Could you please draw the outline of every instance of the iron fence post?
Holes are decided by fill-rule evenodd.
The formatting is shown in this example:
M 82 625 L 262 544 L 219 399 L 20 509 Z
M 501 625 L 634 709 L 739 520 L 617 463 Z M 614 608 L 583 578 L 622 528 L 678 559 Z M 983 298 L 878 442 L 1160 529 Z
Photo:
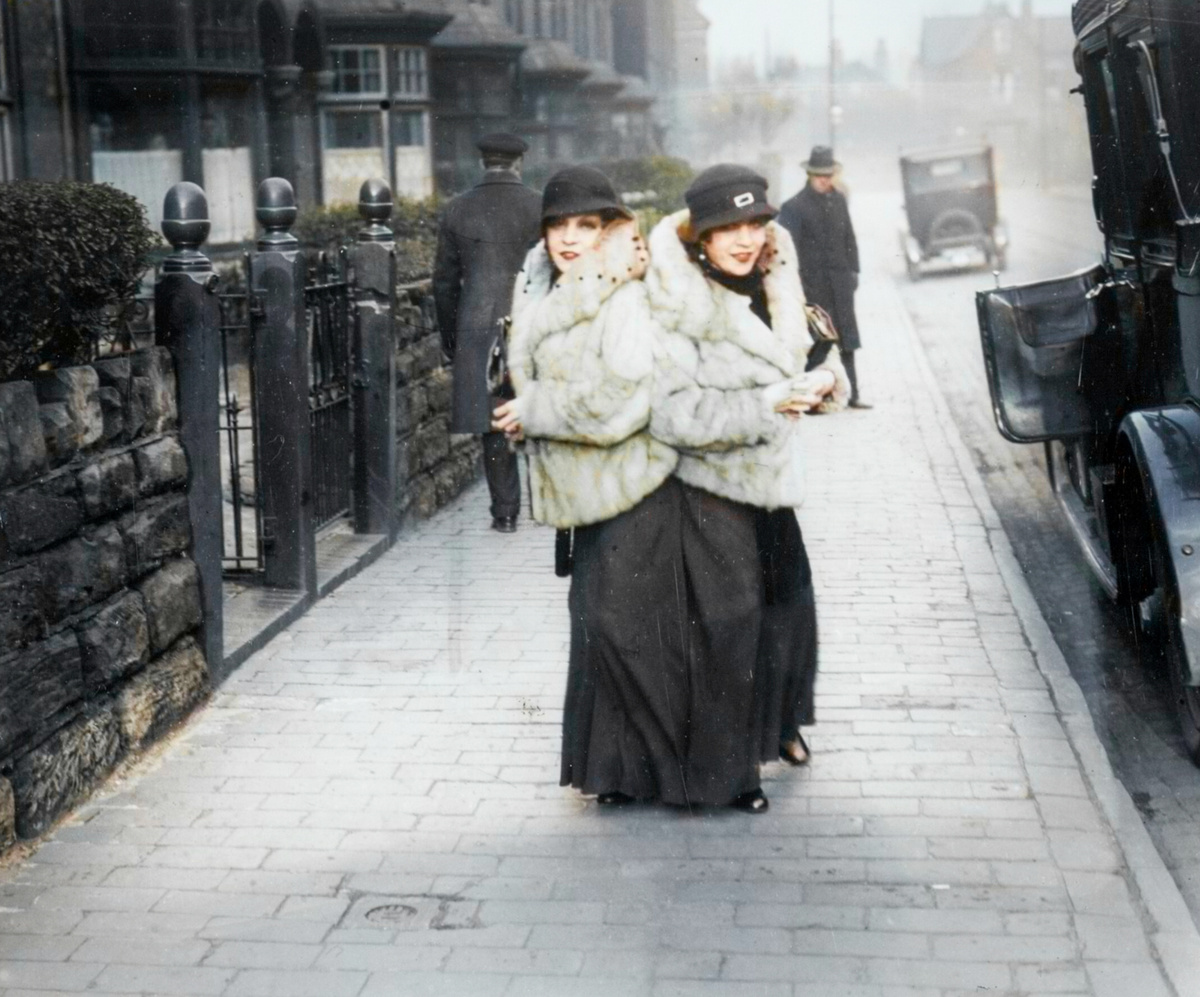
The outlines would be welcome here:
M 199 249 L 211 231 L 205 192 L 195 183 L 183 182 L 172 186 L 164 200 L 162 232 L 174 250 L 165 260 L 155 286 L 155 341 L 171 350 L 176 371 L 180 438 L 188 459 L 188 505 L 192 539 L 192 557 L 199 571 L 203 614 L 202 643 L 210 670 L 216 680 L 224 677 L 222 571 L 222 507 L 219 427 L 220 311 L 216 291 L 218 278 L 209 259 Z
M 357 532 L 388 535 L 390 541 L 396 536 L 396 350 L 393 325 L 396 284 L 394 233 L 386 226 L 393 209 L 392 194 L 387 184 L 381 180 L 367 180 L 360 190 L 359 211 L 366 224 L 351 252 L 356 281 L 356 315 L 353 360 L 354 380 L 354 518 Z
M 315 597 L 317 590 L 316 551 L 312 496 L 312 447 L 310 429 L 310 353 L 305 302 L 306 262 L 299 241 L 289 232 L 297 214 L 294 190 L 287 180 L 275 177 L 263 181 L 258 188 L 256 213 L 263 232 L 252 255 L 250 292 L 260 298 L 262 309 L 252 355 L 259 418 L 258 445 L 259 488 L 263 505 L 264 582 L 267 586 L 297 590 Z

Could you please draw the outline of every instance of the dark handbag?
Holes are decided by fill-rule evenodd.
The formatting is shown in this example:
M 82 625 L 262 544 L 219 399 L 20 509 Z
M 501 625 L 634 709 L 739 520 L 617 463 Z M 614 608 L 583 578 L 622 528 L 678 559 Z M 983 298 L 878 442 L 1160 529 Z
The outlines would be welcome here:
M 563 578 L 568 577 L 572 574 L 573 564 L 573 553 L 572 549 L 573 531 L 569 529 L 558 529 L 555 535 L 555 573 L 557 577 Z
M 499 329 L 489 348 L 486 372 L 486 385 L 489 396 L 498 403 L 511 400 L 516 396 L 512 385 L 507 356 L 507 337 L 511 319 L 505 318 L 498 321 Z

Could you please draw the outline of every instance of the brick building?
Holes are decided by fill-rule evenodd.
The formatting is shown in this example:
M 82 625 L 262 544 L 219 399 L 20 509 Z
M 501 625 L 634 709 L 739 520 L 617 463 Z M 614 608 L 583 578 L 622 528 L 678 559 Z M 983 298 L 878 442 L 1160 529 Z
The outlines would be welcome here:
M 210 0 L 0 0 L 0 179 L 69 177 L 113 183 L 142 199 L 156 224 L 163 190 L 183 178 L 202 184 L 210 196 L 214 243 L 237 243 L 254 234 L 253 187 L 266 175 L 283 175 L 293 182 L 302 205 L 352 200 L 365 177 L 384 176 L 398 193 L 411 198 L 453 192 L 472 182 L 478 170 L 473 139 L 487 130 L 513 129 L 530 139 L 532 165 L 543 171 L 561 162 L 640 156 L 660 151 L 663 130 L 654 108 L 680 83 L 682 61 L 694 76 L 703 31 L 693 0 L 673 0 L 666 6 L 646 0 Z

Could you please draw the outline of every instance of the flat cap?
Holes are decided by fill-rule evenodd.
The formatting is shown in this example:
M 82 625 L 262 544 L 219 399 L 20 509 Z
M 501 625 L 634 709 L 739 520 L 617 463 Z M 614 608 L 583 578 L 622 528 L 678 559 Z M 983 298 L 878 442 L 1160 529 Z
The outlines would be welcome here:
M 515 157 L 522 156 L 529 148 L 527 143 L 519 137 L 510 133 L 499 132 L 487 134 L 476 141 L 476 145 L 482 154 L 490 154 L 507 155 Z

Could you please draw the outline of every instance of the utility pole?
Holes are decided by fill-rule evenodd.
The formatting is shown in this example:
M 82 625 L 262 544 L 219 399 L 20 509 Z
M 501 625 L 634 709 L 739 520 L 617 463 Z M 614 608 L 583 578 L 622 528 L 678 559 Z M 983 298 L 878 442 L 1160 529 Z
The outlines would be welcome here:
M 840 111 L 836 102 L 836 60 L 837 50 L 835 28 L 835 0 L 828 0 L 828 25 L 829 45 L 828 68 L 828 105 L 829 143 L 830 147 L 836 150 L 838 117 Z

